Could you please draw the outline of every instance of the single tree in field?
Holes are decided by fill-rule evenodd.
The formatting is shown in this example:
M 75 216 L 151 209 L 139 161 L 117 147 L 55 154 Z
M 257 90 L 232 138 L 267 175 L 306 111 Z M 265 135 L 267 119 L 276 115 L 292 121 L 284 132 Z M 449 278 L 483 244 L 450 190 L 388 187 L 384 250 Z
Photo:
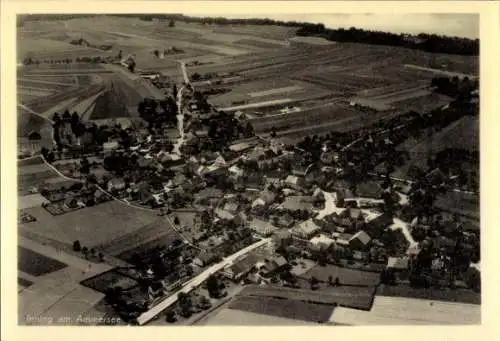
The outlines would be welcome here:
M 333 284 L 333 277 L 330 275 L 328 278 L 328 282 L 331 287 Z
M 277 132 L 276 127 L 273 126 L 271 129 L 270 137 L 271 136 L 273 138 L 275 138 L 277 136 Z
M 334 282 L 334 286 L 339 286 L 340 284 L 339 278 L 337 277 L 336 277 Z
M 175 216 L 174 220 L 174 224 L 179 225 L 180 223 L 180 221 L 178 217 L 179 216 Z
M 81 245 L 79 240 L 75 240 L 73 243 L 73 249 L 76 253 L 77 252 L 81 251 Z
M 312 276 L 310 280 L 310 284 L 311 290 L 317 290 L 319 286 L 319 282 L 317 278 L 313 276 Z
M 159 52 L 156 48 L 153 52 L 156 58 L 157 57 L 158 59 L 159 56 Z

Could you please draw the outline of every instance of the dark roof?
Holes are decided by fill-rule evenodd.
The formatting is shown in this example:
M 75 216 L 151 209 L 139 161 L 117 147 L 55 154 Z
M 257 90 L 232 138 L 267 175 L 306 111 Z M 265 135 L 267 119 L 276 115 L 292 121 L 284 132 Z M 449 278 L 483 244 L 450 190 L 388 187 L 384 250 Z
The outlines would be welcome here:
M 215 258 L 215 254 L 214 254 L 210 252 L 202 252 L 196 257 L 199 259 L 203 262 L 206 263 L 211 261 Z

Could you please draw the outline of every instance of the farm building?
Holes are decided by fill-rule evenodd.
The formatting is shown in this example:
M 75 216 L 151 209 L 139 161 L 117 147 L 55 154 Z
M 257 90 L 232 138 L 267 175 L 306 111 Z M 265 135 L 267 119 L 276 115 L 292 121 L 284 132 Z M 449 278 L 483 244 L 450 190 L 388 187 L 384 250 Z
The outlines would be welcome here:
M 288 262 L 287 261 L 283 256 L 279 256 L 272 259 L 266 259 L 264 263 L 260 266 L 258 268 L 263 277 L 268 278 L 281 271 L 287 267 L 288 266 Z
M 217 257 L 216 255 L 210 252 L 201 252 L 193 261 L 193 263 L 198 266 L 203 267 L 208 265 L 216 261 Z
M 227 267 L 223 270 L 223 274 L 228 278 L 234 281 L 238 281 L 240 280 L 251 271 L 259 260 L 260 259 L 253 255 L 249 255 L 244 258 L 238 261 Z
M 310 239 L 311 248 L 314 250 L 323 250 L 327 249 L 336 242 L 335 241 L 335 240 L 326 236 L 321 234 Z
M 371 237 L 364 231 L 360 231 L 353 235 L 349 241 L 349 245 L 352 249 L 357 250 L 361 250 L 366 249 L 371 240 Z
M 389 257 L 387 263 L 387 268 L 389 269 L 400 270 L 404 270 L 408 269 L 409 265 L 409 258 L 407 257 Z
M 297 225 L 291 229 L 292 235 L 293 235 L 299 238 L 309 239 L 321 229 L 318 225 L 316 225 L 312 219 L 303 222 Z
M 313 196 L 289 196 L 285 198 L 285 200 L 280 206 L 282 209 L 294 211 L 303 210 L 311 211 L 313 208 L 316 201 L 316 198 Z
M 267 236 L 272 234 L 279 229 L 270 223 L 256 218 L 253 219 L 253 220 L 249 222 L 249 228 L 254 231 L 264 236 Z

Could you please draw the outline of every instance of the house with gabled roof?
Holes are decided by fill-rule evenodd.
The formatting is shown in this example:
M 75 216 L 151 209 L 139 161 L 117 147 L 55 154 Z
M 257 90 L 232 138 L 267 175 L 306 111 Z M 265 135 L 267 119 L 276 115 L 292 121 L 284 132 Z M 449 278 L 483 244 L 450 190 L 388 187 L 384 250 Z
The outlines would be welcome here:
M 367 248 L 371 240 L 371 237 L 364 231 L 360 231 L 356 233 L 349 239 L 349 245 L 351 249 L 356 250 L 363 250 Z

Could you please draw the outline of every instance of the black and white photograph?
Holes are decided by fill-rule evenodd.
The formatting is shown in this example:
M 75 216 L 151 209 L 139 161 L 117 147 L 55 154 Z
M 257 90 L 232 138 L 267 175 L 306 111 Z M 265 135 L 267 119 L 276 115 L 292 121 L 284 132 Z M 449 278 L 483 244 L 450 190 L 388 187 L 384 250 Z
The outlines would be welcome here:
M 328 13 L 318 9 L 316 14 L 212 14 L 195 8 L 185 13 L 120 13 L 113 13 L 22 13 L 16 17 L 17 225 L 9 228 L 16 233 L 17 265 L 17 323 L 21 326 L 328 326 L 481 325 L 481 320 L 480 127 L 480 17 L 472 7 L 470 13 Z

